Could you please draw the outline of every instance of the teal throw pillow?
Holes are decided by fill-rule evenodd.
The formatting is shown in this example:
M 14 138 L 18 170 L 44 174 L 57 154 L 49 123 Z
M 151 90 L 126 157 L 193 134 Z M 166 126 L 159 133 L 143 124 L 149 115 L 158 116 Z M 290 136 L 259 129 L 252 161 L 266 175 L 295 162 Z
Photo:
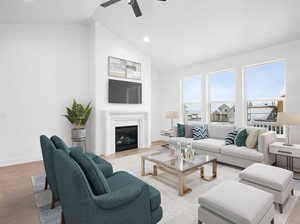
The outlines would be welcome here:
M 83 171 L 95 195 L 99 195 L 111 192 L 110 188 L 106 179 L 104 175 L 101 170 L 97 168 L 97 167 L 91 159 L 86 155 L 79 150 L 74 150 L 70 152 L 70 156 L 76 161 Z
M 246 146 L 246 140 L 248 136 L 247 130 L 245 129 L 244 129 L 240 131 L 237 135 L 235 139 L 235 144 L 240 147 L 242 146 Z
M 185 137 L 185 125 L 183 124 L 177 124 L 177 137 Z

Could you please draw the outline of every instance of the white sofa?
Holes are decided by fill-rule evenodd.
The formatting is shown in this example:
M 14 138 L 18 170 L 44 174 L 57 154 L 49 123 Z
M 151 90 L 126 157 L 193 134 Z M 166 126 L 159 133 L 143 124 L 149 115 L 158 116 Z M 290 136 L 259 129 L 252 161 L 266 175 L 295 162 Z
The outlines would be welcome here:
M 239 147 L 235 145 L 225 145 L 225 138 L 227 134 L 231 131 L 237 127 L 233 125 L 208 124 L 208 133 L 209 137 L 207 139 L 195 140 L 190 137 L 174 137 L 170 138 L 169 143 L 171 145 L 176 146 L 178 142 L 192 142 L 194 149 L 204 154 L 211 155 L 217 157 L 218 161 L 240 167 L 245 168 L 249 166 L 254 163 L 259 163 L 272 164 L 276 161 L 274 155 L 269 154 L 269 144 L 273 143 L 276 138 L 276 134 L 273 132 L 269 132 L 264 129 L 260 128 L 260 134 L 258 138 L 258 143 L 256 149 L 250 149 L 246 147 Z M 255 127 L 250 127 L 246 129 L 251 129 Z

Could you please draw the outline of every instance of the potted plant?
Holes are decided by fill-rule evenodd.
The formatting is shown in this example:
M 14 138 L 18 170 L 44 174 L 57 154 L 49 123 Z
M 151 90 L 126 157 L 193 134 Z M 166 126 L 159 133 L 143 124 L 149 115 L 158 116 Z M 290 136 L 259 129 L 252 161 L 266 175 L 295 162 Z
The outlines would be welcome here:
M 85 138 L 86 136 L 86 131 L 85 126 L 89 118 L 90 114 L 92 110 L 91 101 L 88 105 L 84 106 L 81 104 L 77 103 L 75 99 L 74 98 L 73 103 L 71 108 L 68 107 L 66 108 L 67 112 L 68 113 L 62 116 L 66 117 L 73 126 L 72 133 L 72 139 L 78 139 Z

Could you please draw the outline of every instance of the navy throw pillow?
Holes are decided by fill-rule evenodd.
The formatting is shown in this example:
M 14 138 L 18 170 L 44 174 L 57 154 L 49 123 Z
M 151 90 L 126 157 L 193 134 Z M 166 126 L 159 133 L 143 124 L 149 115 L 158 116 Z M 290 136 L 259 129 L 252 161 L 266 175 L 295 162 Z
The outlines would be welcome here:
M 208 138 L 208 127 L 207 125 L 204 125 L 200 126 L 194 126 L 192 129 L 193 134 L 193 138 L 194 140 L 198 140 Z
M 235 144 L 235 140 L 238 133 L 239 133 L 239 129 L 235 129 L 231 131 L 226 135 L 225 140 L 225 145 L 230 145 Z

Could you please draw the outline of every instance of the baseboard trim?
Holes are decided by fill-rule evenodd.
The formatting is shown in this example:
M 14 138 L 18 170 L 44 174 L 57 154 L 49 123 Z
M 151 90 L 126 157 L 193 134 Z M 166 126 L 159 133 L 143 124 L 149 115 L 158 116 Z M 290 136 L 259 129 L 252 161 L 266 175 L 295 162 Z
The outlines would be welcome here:
M 42 156 L 40 155 L 36 155 L 38 156 L 26 157 L 21 157 L 12 159 L 8 159 L 4 161 L 2 160 L 0 160 L 0 167 L 4 167 L 9 166 L 23 164 L 37 161 L 41 161 L 42 160 Z

